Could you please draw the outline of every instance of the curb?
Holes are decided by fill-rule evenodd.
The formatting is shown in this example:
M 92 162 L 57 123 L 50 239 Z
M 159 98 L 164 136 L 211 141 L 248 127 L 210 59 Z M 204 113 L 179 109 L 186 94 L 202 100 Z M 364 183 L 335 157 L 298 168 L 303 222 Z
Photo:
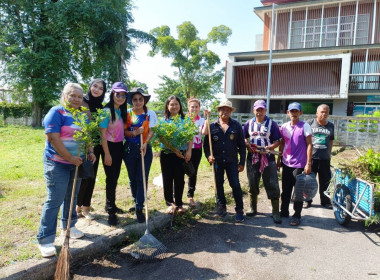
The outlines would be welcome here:
M 133 223 L 122 228 L 118 228 L 107 233 L 90 239 L 86 238 L 82 240 L 89 241 L 82 246 L 78 246 L 74 248 L 70 248 L 71 259 L 70 264 L 75 263 L 84 258 L 89 258 L 92 256 L 106 253 L 112 247 L 125 241 L 126 237 L 133 233 L 139 235 L 143 235 L 145 231 L 145 223 L 137 224 L 139 223 Z M 54 275 L 58 258 L 58 256 L 51 258 L 46 258 L 39 260 L 28 260 L 24 262 L 20 262 L 1 269 L 0 270 L 0 279 L 13 280 L 21 280 L 25 279 L 32 280 L 37 280 L 52 279 Z M 170 222 L 171 216 L 159 213 L 149 220 L 149 230 L 152 231 L 163 227 Z

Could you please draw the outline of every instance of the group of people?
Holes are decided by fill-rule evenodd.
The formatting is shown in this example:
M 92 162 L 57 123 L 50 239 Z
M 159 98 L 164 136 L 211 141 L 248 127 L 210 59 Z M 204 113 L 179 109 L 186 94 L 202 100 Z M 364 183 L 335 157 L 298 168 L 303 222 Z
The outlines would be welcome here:
M 57 227 L 57 216 L 61 208 L 62 235 L 68 227 L 68 221 L 71 214 L 70 237 L 76 239 L 85 235 L 75 227 L 79 215 L 92 219 L 91 204 L 100 158 L 101 157 L 106 177 L 106 197 L 105 210 L 108 214 L 108 224 L 112 226 L 119 224 L 117 214 L 125 211 L 116 206 L 116 188 L 123 160 L 128 172 L 131 191 L 135 206 L 128 211 L 135 211 L 137 222 L 142 223 L 146 221 L 143 211 L 145 197 L 143 175 L 147 183 L 153 156 L 150 142 L 154 134 L 153 128 L 163 123 L 171 123 L 178 115 L 182 121 L 189 117 L 197 127 L 196 134 L 191 141 L 180 147 L 173 147 L 160 138 L 161 142 L 160 160 L 165 201 L 168 207 L 167 214 L 187 212 L 182 199 L 185 186 L 185 177 L 184 162 L 191 162 L 195 172 L 189 177 L 187 197 L 190 208 L 196 206 L 194 196 L 197 180 L 197 173 L 202 154 L 202 148 L 207 159 L 215 168 L 217 214 L 222 217 L 227 214 L 226 201 L 224 193 L 224 173 L 226 173 L 235 201 L 236 221 L 240 222 L 244 221 L 244 211 L 242 191 L 238 173 L 243 171 L 246 163 L 249 186 L 250 209 L 245 214 L 251 216 L 257 215 L 257 199 L 259 192 L 259 183 L 261 176 L 268 196 L 272 203 L 274 223 L 281 223 L 281 218 L 289 216 L 289 205 L 296 175 L 303 172 L 307 174 L 312 171 L 319 173 L 321 204 L 329 208 L 330 201 L 323 193 L 330 179 L 329 163 L 334 132 L 334 127 L 327 120 L 330 108 L 326 105 L 319 105 L 317 112 L 317 118 L 307 123 L 302 122 L 299 118 L 302 113 L 301 105 L 295 102 L 289 105 L 287 113 L 291 120 L 279 128 L 275 122 L 266 116 L 266 103 L 262 100 L 255 101 L 253 109 L 254 117 L 243 126 L 231 118 L 231 114 L 235 109 L 229 101 L 223 101 L 217 107 L 218 119 L 210 124 L 200 116 L 201 104 L 197 98 L 190 98 L 187 104 L 188 114 L 185 114 L 180 99 L 173 95 L 166 99 L 163 116 L 159 121 L 156 114 L 146 106 L 151 97 L 140 88 L 128 89 L 124 82 L 117 82 L 112 85 L 108 103 L 103 106 L 107 83 L 100 79 L 94 79 L 85 95 L 81 85 L 69 82 L 63 89 L 60 104 L 50 109 L 43 122 L 45 128 L 46 140 L 44 155 L 44 175 L 47 186 L 47 198 L 43 207 L 37 239 L 42 256 L 49 257 L 56 254 L 54 243 Z M 85 151 L 80 149 L 80 143 L 74 139 L 75 132 L 80 129 L 75 123 L 71 110 L 86 107 L 89 122 L 93 121 L 90 114 L 102 111 L 104 117 L 99 126 L 101 144 L 90 147 Z M 86 158 L 94 163 L 94 178 L 75 178 L 76 171 Z M 294 202 L 294 212 L 290 225 L 298 225 L 301 220 L 302 203 Z M 282 165 L 283 171 L 281 201 L 281 212 L 279 207 L 280 192 L 277 171 Z M 76 180 L 73 202 L 76 207 L 69 213 L 73 187 Z M 276 162 L 272 153 L 278 146 L 281 155 Z M 181 123 L 177 124 L 177 130 L 185 129 Z M 211 114 L 206 110 L 205 115 Z M 142 166 L 144 160 L 144 171 Z
M 265 100 L 257 100 L 253 107 L 253 118 L 247 121 L 242 128 L 241 124 L 229 117 L 235 109 L 229 101 L 222 102 L 217 108 L 219 117 L 216 121 L 210 124 L 212 155 L 209 143 L 205 140 L 204 145 L 205 154 L 209 162 L 215 164 L 215 171 L 217 195 L 217 214 L 222 217 L 226 215 L 226 202 L 223 186 L 225 170 L 235 201 L 236 221 L 240 222 L 244 220 L 242 192 L 239 180 L 238 172 L 243 171 L 246 163 L 249 189 L 249 209 L 246 213 L 247 216 L 254 216 L 258 214 L 257 207 L 260 180 L 262 176 L 264 187 L 272 205 L 272 216 L 274 223 L 278 224 L 282 223 L 282 218 L 290 217 L 289 206 L 297 176 L 302 173 L 307 174 L 313 173 L 318 174 L 320 199 L 322 207 L 332 208 L 330 199 L 324 193 L 328 186 L 331 178 L 330 165 L 331 154 L 334 137 L 334 125 L 328 121 L 329 111 L 329 106 L 325 104 L 318 106 L 315 119 L 311 119 L 306 122 L 301 121 L 302 109 L 300 104 L 296 102 L 289 104 L 287 111 L 290 121 L 279 127 L 276 122 L 267 116 L 267 108 Z M 290 220 L 290 225 L 297 226 L 301 223 L 301 214 L 303 207 L 303 201 L 294 201 L 293 207 L 294 213 Z M 277 170 L 282 169 L 282 193 L 280 190 Z M 306 202 L 305 208 L 311 206 L 312 200 Z M 275 148 L 279 148 L 279 152 L 274 152 Z M 278 154 L 277 163 L 274 154 Z
M 123 82 L 117 82 L 112 85 L 108 103 L 103 106 L 106 90 L 106 83 L 100 79 L 95 79 L 91 83 L 88 91 L 85 96 L 81 85 L 74 83 L 67 83 L 62 92 L 60 105 L 54 106 L 46 115 L 43 122 L 45 128 L 46 140 L 44 155 L 44 175 L 47 186 L 47 197 L 43 207 L 39 229 L 37 237 L 40 251 L 43 257 L 49 257 L 56 254 L 54 243 L 57 227 L 57 217 L 61 208 L 61 222 L 62 234 L 66 234 L 69 218 L 71 214 L 70 237 L 76 239 L 83 237 L 84 233 L 75 227 L 79 215 L 89 219 L 95 218 L 91 212 L 91 201 L 94 189 L 100 158 L 102 161 L 106 177 L 106 195 L 105 210 L 108 214 L 108 224 L 112 226 L 119 224 L 117 214 L 125 211 L 116 206 L 116 188 L 123 160 L 128 172 L 131 191 L 135 206 L 128 211 L 135 211 L 138 223 L 146 222 L 143 210 L 145 197 L 144 192 L 143 171 L 147 182 L 153 157 L 152 148 L 150 142 L 154 134 L 153 129 L 159 121 L 155 112 L 148 109 L 147 104 L 151 96 L 145 93 L 142 88 L 134 88 L 129 90 Z M 160 159 L 163 177 L 165 202 L 169 205 L 168 213 L 175 211 L 184 212 L 182 198 L 184 187 L 184 171 L 181 162 L 191 160 L 196 172 L 201 159 L 202 151 L 201 128 L 205 119 L 199 117 L 200 107 L 200 102 L 197 98 L 188 102 L 189 114 L 199 128 L 199 133 L 186 146 L 179 149 L 169 149 L 163 144 Z M 88 122 L 94 121 L 91 114 L 98 113 L 101 109 L 102 120 L 99 124 L 99 129 L 101 133 L 100 144 L 89 148 L 85 151 L 80 149 L 82 143 L 74 138 L 75 132 L 81 129 L 75 122 L 72 111 L 87 108 Z M 164 116 L 159 122 L 169 122 L 178 114 L 184 119 L 182 104 L 178 97 L 170 96 L 165 103 Z M 83 163 L 85 158 L 93 162 L 94 172 L 94 178 L 75 178 L 77 168 Z M 196 173 L 189 178 L 189 205 L 195 206 L 194 195 L 196 180 Z M 70 214 L 71 197 L 75 206 Z M 72 194 L 74 181 L 76 184 Z M 144 159 L 144 172 L 142 165 Z

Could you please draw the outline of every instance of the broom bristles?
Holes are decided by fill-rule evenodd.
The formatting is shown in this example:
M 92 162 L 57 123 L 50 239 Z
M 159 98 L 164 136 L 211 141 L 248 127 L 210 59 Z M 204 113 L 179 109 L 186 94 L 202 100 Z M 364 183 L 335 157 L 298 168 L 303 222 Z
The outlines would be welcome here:
M 69 280 L 70 278 L 70 256 L 69 247 L 64 245 L 61 250 L 57 264 L 56 269 L 54 276 L 54 280 Z

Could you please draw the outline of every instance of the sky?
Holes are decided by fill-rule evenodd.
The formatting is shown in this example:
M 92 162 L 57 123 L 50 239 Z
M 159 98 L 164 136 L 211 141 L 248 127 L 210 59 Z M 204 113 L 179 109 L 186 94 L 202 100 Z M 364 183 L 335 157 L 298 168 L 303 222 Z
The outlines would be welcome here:
M 160 26 L 165 25 L 169 26 L 173 37 L 177 38 L 177 34 L 176 27 L 186 21 L 190 21 L 199 31 L 198 36 L 204 39 L 214 26 L 218 26 L 222 24 L 227 26 L 232 30 L 232 34 L 227 45 L 222 47 L 220 44 L 209 44 L 208 48 L 219 55 L 221 62 L 218 69 L 225 66 L 225 61 L 228 60 L 228 53 L 251 51 L 255 51 L 255 35 L 263 33 L 263 23 L 259 17 L 253 12 L 253 7 L 263 6 L 259 0 L 161 0 L 134 0 L 135 7 L 133 11 L 134 22 L 130 27 L 143 31 L 148 32 L 154 28 Z M 159 76 L 166 75 L 170 77 L 174 77 L 173 73 L 176 69 L 170 66 L 171 62 L 170 58 L 164 58 L 159 54 L 154 57 L 149 57 L 148 53 L 150 49 L 149 45 L 144 44 L 139 46 L 135 53 L 135 57 L 127 67 L 128 73 L 130 78 L 147 84 L 149 92 L 154 99 L 155 96 L 153 90 L 158 87 L 161 82 Z

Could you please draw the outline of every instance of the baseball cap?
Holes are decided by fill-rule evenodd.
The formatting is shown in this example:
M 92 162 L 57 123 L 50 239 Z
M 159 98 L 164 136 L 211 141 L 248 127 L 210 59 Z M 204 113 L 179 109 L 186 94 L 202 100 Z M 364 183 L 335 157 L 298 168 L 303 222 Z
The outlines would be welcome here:
M 128 92 L 128 89 L 126 85 L 122 82 L 115 82 L 112 86 L 111 90 L 117 92 Z
M 293 109 L 300 111 L 302 111 L 301 105 L 297 102 L 294 102 L 288 105 L 288 111 L 295 110 Z
M 256 110 L 260 108 L 266 109 L 267 108 L 266 103 L 264 100 L 257 100 L 254 104 L 253 108 L 255 109 L 253 110 Z

